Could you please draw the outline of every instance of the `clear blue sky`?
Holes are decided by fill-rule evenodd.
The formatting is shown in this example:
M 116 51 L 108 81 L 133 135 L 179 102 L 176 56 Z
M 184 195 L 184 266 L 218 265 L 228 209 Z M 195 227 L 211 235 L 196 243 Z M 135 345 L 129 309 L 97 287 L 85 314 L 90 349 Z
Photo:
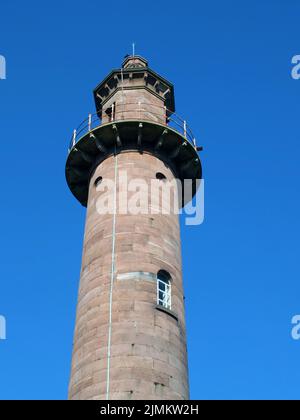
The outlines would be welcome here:
M 186 117 L 204 150 L 202 155 L 206 188 L 206 219 L 202 226 L 184 228 L 182 234 L 185 292 L 186 296 L 191 396 L 198 399 L 277 398 L 300 398 L 300 343 L 291 339 L 291 317 L 300 313 L 299 253 L 300 201 L 299 197 L 300 153 L 299 133 L 300 83 L 290 77 L 292 55 L 300 54 L 299 28 L 300 4 L 295 0 L 207 1 L 202 0 L 163 2 L 117 1 L 4 1 L 0 2 L 0 53 L 7 59 L 7 81 L 0 80 L 1 196 L 1 252 L 0 313 L 7 318 L 7 341 L 0 341 L 0 398 L 16 399 L 66 399 L 67 392 L 85 212 L 68 191 L 64 176 L 64 165 L 71 132 L 94 107 L 92 90 L 112 68 L 120 66 L 123 56 L 131 50 L 131 42 L 136 41 L 136 52 L 149 59 L 151 67 L 174 83 L 178 113 Z

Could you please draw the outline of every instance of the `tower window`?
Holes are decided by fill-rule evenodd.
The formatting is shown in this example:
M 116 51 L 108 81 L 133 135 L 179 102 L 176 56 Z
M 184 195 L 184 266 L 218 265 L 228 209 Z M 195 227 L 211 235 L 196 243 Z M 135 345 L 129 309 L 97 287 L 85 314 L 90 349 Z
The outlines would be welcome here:
M 163 270 L 160 270 L 157 275 L 157 304 L 162 306 L 170 310 L 171 308 L 171 277 L 169 273 Z
M 97 188 L 101 183 L 103 178 L 100 176 L 98 177 L 97 177 L 94 183 L 95 187 Z
M 116 112 L 115 111 L 116 103 L 114 102 L 111 106 L 106 109 L 105 112 L 107 115 L 110 121 L 114 121 L 115 120 L 115 116 Z
M 159 172 L 157 173 L 156 174 L 156 179 L 160 180 L 161 181 L 166 181 L 167 179 L 165 175 Z

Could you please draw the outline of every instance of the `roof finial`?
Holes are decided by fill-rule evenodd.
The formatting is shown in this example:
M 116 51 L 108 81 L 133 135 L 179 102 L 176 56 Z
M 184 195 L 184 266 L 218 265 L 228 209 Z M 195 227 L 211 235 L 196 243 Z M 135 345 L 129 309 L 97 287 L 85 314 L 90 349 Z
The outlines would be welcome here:
M 135 54 L 135 43 L 132 43 L 132 55 L 134 58 Z

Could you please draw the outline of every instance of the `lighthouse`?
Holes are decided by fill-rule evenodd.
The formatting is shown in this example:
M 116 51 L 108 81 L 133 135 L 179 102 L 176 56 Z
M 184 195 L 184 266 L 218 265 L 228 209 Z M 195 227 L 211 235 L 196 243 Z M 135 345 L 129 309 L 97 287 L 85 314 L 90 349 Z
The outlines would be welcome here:
M 69 393 L 69 400 L 185 400 L 189 398 L 188 369 L 179 216 L 175 209 L 176 205 L 167 206 L 161 195 L 166 184 L 178 185 L 177 194 L 179 206 L 183 206 L 187 200 L 182 187 L 185 180 L 192 180 L 193 184 L 202 178 L 201 164 L 195 139 L 186 121 L 175 113 L 174 86 L 150 68 L 145 58 L 135 55 L 125 57 L 121 67 L 113 70 L 94 90 L 95 112 L 89 115 L 73 133 L 68 152 L 66 167 L 66 179 L 73 196 L 87 209 L 73 346 Z M 135 187 L 138 183 L 144 186 L 145 208 L 139 211 L 137 204 L 130 209 L 128 203 L 134 204 L 137 192 Z M 153 182 L 158 186 L 159 194 L 157 198 L 150 193 Z M 196 194 L 193 186 L 189 199 Z M 170 194 L 174 205 L 175 195 Z

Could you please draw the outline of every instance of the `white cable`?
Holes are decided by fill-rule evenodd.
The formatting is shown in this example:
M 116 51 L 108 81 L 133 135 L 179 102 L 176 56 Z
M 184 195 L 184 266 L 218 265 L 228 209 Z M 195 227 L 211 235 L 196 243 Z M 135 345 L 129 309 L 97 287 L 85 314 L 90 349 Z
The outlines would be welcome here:
M 121 90 L 122 106 L 122 111 L 123 115 L 122 116 L 124 120 L 124 104 L 125 106 L 124 101 L 124 81 L 123 70 L 123 66 L 121 69 Z
M 111 350 L 111 346 L 112 324 L 112 319 L 113 287 L 115 271 L 115 246 L 116 226 L 116 222 L 117 192 L 117 171 L 118 157 L 115 153 L 115 162 L 114 175 L 115 179 L 114 184 L 113 220 L 112 235 L 112 248 L 111 271 L 110 291 L 109 300 L 109 324 L 108 335 L 107 358 L 107 368 L 106 391 L 106 400 L 109 400 L 110 384 L 110 372 Z

